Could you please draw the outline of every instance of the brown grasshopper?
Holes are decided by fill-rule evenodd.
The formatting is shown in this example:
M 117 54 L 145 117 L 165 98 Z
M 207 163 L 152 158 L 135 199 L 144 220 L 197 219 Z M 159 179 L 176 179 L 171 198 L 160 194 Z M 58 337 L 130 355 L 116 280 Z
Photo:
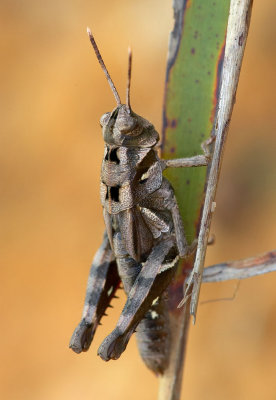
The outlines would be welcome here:
M 161 161 L 155 148 L 159 140 L 159 135 L 151 123 L 133 112 L 130 105 L 131 51 L 129 50 L 127 95 L 126 104 L 122 104 L 118 93 L 105 66 L 91 31 L 88 29 L 89 37 L 99 62 L 106 76 L 118 105 L 114 110 L 103 115 L 100 120 L 105 144 L 104 158 L 102 164 L 100 194 L 106 228 L 103 241 L 93 261 L 89 276 L 83 313 L 81 321 L 75 330 L 70 342 L 70 347 L 77 353 L 88 350 L 98 325 L 121 282 L 128 297 L 115 329 L 103 342 L 99 348 L 98 353 L 103 360 L 118 359 L 126 347 L 132 333 L 136 331 L 141 355 L 148 367 L 156 373 L 162 373 L 166 366 L 170 340 L 167 323 L 166 304 L 163 293 L 173 278 L 179 257 L 185 257 L 190 254 L 191 249 L 186 240 L 182 221 L 174 192 L 169 182 L 161 173 L 168 167 L 206 166 L 209 161 L 209 155 L 206 147 L 202 147 L 205 154 L 188 158 Z

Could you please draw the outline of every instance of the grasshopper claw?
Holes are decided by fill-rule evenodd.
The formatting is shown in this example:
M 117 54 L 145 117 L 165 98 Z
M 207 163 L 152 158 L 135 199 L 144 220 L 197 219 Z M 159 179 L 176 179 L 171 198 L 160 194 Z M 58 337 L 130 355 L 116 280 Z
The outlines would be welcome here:
M 104 361 L 108 361 L 111 359 L 115 360 L 119 358 L 124 351 L 127 345 L 129 340 L 132 333 L 133 332 L 126 334 L 127 333 L 122 334 L 118 329 L 115 329 L 111 334 L 107 336 L 100 346 L 98 350 L 98 354 Z
M 85 320 L 81 320 L 81 321 L 74 331 L 70 341 L 69 347 L 75 352 L 78 354 L 82 352 L 84 352 L 88 350 L 93 339 L 96 328 L 94 324 L 88 324 Z

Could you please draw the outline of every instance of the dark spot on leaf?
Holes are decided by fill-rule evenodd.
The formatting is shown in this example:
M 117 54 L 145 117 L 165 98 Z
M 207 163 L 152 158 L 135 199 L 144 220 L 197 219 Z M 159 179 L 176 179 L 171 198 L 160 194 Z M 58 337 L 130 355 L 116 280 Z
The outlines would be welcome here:
M 191 54 L 195 54 L 195 48 L 192 48 L 191 50 Z
M 197 39 L 198 37 L 198 31 L 195 31 L 194 34 L 194 38 Z
M 209 75 L 212 73 L 209 71 L 206 73 Z
M 188 185 L 190 184 L 190 180 L 188 178 L 186 181 L 187 186 Z
M 175 147 L 171 147 L 170 150 L 171 153 L 174 153 L 175 151 Z
M 186 120 L 190 123 L 192 120 L 193 119 L 189 118 Z
M 177 126 L 178 121 L 175 119 L 174 118 L 171 122 L 171 127 L 174 128 Z
M 194 81 L 196 82 L 194 83 L 197 83 L 198 85 L 199 81 L 198 79 Z
M 167 126 L 172 128 L 172 129 L 176 128 L 178 124 L 178 120 L 177 119 L 173 119 L 171 120 L 167 119 Z

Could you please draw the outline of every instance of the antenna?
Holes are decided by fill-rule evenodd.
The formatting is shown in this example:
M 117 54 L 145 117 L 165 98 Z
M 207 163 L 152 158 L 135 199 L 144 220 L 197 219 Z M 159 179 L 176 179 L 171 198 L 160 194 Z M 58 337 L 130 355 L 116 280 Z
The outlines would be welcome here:
M 89 36 L 90 41 L 93 47 L 97 58 L 100 64 L 103 71 L 104 71 L 105 75 L 113 93 L 116 100 L 118 106 L 121 105 L 121 101 L 118 93 L 113 82 L 105 65 L 101 55 L 94 38 L 90 29 L 87 26 L 87 32 Z
M 132 60 L 132 51 L 130 47 L 128 47 L 128 77 L 127 81 L 126 98 L 126 105 L 130 112 L 131 109 L 130 104 L 130 88 L 131 78 Z

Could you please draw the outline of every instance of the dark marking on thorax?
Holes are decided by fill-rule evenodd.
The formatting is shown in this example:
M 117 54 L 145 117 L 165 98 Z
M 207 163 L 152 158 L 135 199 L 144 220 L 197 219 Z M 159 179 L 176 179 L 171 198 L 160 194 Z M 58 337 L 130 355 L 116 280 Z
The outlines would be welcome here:
M 113 162 L 117 164 L 121 163 L 120 162 L 119 158 L 117 153 L 118 149 L 117 147 L 109 149 L 111 148 L 107 147 L 107 151 L 105 156 L 105 160 L 108 161 Z

